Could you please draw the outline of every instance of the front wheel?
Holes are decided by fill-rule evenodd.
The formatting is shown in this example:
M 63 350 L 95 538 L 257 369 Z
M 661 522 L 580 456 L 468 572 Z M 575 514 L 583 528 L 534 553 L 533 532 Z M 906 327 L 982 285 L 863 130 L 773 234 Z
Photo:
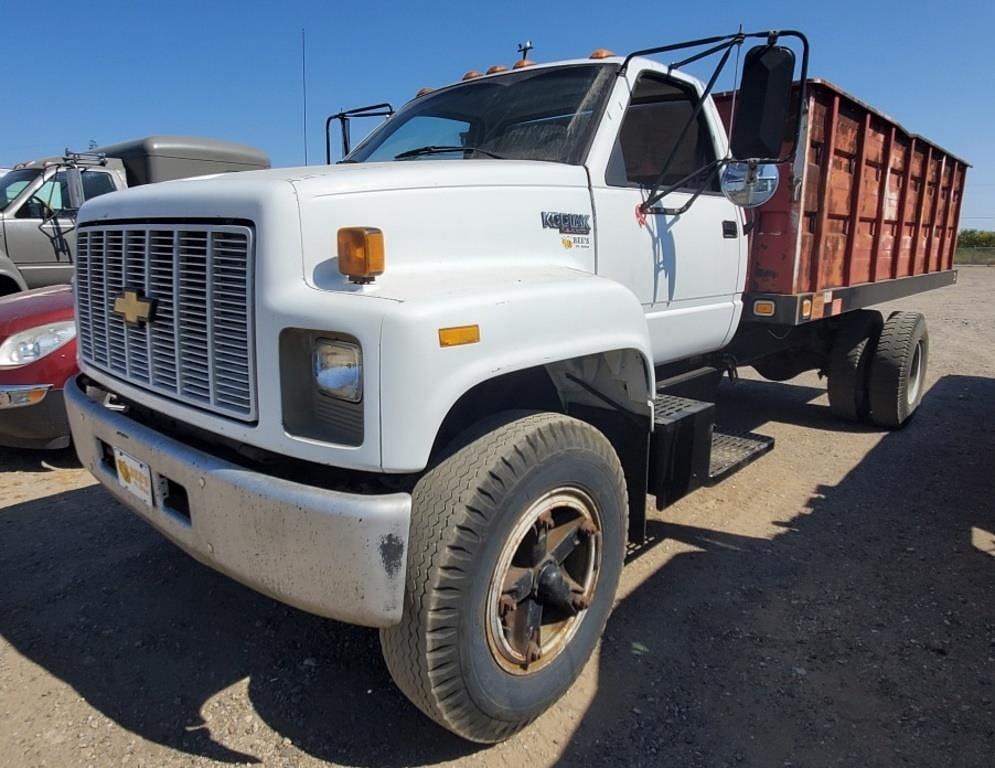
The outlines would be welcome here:
M 597 643 L 611 609 L 624 558 L 627 513 L 625 481 L 619 459 L 607 439 L 591 425 L 560 414 L 540 413 L 517 418 L 506 417 L 427 472 L 415 486 L 403 621 L 380 632 L 383 655 L 396 684 L 415 705 L 441 725 L 469 740 L 486 743 L 500 741 L 519 731 L 555 702 L 574 682 Z

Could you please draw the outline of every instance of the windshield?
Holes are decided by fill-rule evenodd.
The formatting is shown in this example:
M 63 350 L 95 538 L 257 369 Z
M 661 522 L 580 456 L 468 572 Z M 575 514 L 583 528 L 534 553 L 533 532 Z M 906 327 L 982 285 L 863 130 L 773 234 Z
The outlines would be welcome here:
M 0 210 L 6 209 L 14 199 L 18 197 L 23 190 L 41 173 L 41 169 L 21 169 L 11 171 L 0 178 Z
M 365 140 L 346 158 L 345 162 L 368 162 L 398 160 L 461 159 L 496 157 L 504 159 L 527 159 L 577 164 L 583 161 L 616 70 L 615 66 L 600 64 L 579 65 L 520 71 L 466 82 L 414 100 L 404 107 Z

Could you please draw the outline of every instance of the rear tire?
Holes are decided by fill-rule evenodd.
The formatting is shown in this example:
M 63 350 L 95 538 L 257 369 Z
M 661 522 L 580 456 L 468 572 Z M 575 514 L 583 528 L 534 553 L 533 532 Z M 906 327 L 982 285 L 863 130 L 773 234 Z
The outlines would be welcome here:
M 425 473 L 414 489 L 403 618 L 399 625 L 380 630 L 382 653 L 398 688 L 420 709 L 439 724 L 468 740 L 484 743 L 500 742 L 525 727 L 557 700 L 576 679 L 600 638 L 614 599 L 625 551 L 627 511 L 625 478 L 616 453 L 604 435 L 586 423 L 555 413 L 537 413 L 509 421 L 507 416 Z M 549 597 L 566 583 L 577 587 L 583 581 L 585 589 L 556 593 L 558 602 Z M 560 549 L 568 538 L 574 548 Z
M 855 421 L 866 419 L 870 412 L 868 385 L 871 358 L 883 325 L 883 319 L 879 311 L 860 310 L 853 313 L 838 331 L 831 350 L 828 377 L 828 393 L 831 413 L 844 420 Z
M 899 428 L 906 424 L 918 407 L 924 393 L 929 347 L 929 338 L 925 317 L 919 313 L 909 312 L 893 312 L 884 324 L 870 366 L 869 393 L 870 419 L 874 424 L 889 428 Z

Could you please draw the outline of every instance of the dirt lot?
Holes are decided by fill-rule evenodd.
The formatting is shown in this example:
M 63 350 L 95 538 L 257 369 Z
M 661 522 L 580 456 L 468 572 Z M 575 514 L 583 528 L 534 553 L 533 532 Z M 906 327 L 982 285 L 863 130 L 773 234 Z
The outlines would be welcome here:
M 827 411 L 824 387 L 813 373 L 783 385 L 746 380 L 724 390 L 722 421 L 777 437 L 777 449 L 721 486 L 699 492 L 652 520 L 653 543 L 633 556 L 602 649 L 564 700 L 521 736 L 492 749 L 478 749 L 439 729 L 409 706 L 389 681 L 373 631 L 335 624 L 286 608 L 200 566 L 112 501 L 69 456 L 0 452 L 0 762 L 7 766 L 175 766 L 256 763 L 277 766 L 523 765 L 992 766 L 995 746 L 995 269 L 966 267 L 960 285 L 895 304 L 927 312 L 931 329 L 930 390 L 916 419 L 894 435 L 834 421 Z

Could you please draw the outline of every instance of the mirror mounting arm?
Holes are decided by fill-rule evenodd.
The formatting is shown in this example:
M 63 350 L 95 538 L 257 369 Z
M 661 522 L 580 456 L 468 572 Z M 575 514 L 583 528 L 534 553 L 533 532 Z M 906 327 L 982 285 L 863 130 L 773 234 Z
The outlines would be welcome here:
M 697 170 L 675 183 L 649 197 L 640 207 L 640 212 L 646 214 L 661 214 L 675 216 L 681 215 L 687 211 L 717 175 L 720 169 L 725 163 L 725 159 L 719 159 Z M 688 201 L 679 208 L 653 208 L 654 205 L 671 193 L 683 187 L 685 183 L 708 171 L 708 176 L 703 178 Z
M 678 145 L 691 125 L 697 118 L 717 79 L 724 67 L 733 48 L 739 46 L 748 39 L 766 39 L 767 45 L 772 46 L 782 37 L 794 37 L 800 42 L 802 50 L 795 129 L 790 149 L 783 158 L 757 158 L 757 162 L 778 164 L 793 161 L 798 146 L 801 123 L 801 119 L 807 112 L 806 92 L 809 51 L 809 44 L 806 36 L 798 30 L 767 30 L 767 31 L 747 33 L 739 32 L 635 51 L 628 54 L 619 68 L 617 76 L 624 76 L 632 59 L 638 56 L 645 56 L 690 48 L 711 47 L 670 65 L 669 70 L 677 69 L 723 50 L 723 55 L 676 143 Z M 691 200 L 679 209 L 656 209 L 653 213 L 673 213 L 686 211 L 719 169 L 728 159 L 718 160 L 661 191 L 662 182 L 676 153 L 676 145 L 645 201 L 640 207 L 641 213 L 649 213 L 651 207 L 691 178 L 708 170 L 713 171 L 701 187 L 697 190 Z
M 642 213 L 648 212 L 649 207 L 673 190 L 674 186 L 660 194 L 660 189 L 667 174 L 689 129 L 695 124 L 703 108 L 728 60 L 733 48 L 741 43 L 737 35 L 734 39 L 716 47 L 712 52 L 724 49 L 723 54 L 704 89 L 698 98 L 693 108 L 661 169 L 646 201 L 641 208 Z M 707 166 L 695 172 L 692 176 L 707 170 Z M 703 191 L 699 189 L 695 197 Z M 687 179 L 682 179 L 678 184 L 682 183 Z
M 390 103 L 385 102 L 368 106 L 350 109 L 328 116 L 325 122 L 325 150 L 326 164 L 331 165 L 331 124 L 337 120 L 341 122 L 341 135 L 343 158 L 351 152 L 350 119 L 358 117 L 382 117 L 389 118 L 396 112 Z

